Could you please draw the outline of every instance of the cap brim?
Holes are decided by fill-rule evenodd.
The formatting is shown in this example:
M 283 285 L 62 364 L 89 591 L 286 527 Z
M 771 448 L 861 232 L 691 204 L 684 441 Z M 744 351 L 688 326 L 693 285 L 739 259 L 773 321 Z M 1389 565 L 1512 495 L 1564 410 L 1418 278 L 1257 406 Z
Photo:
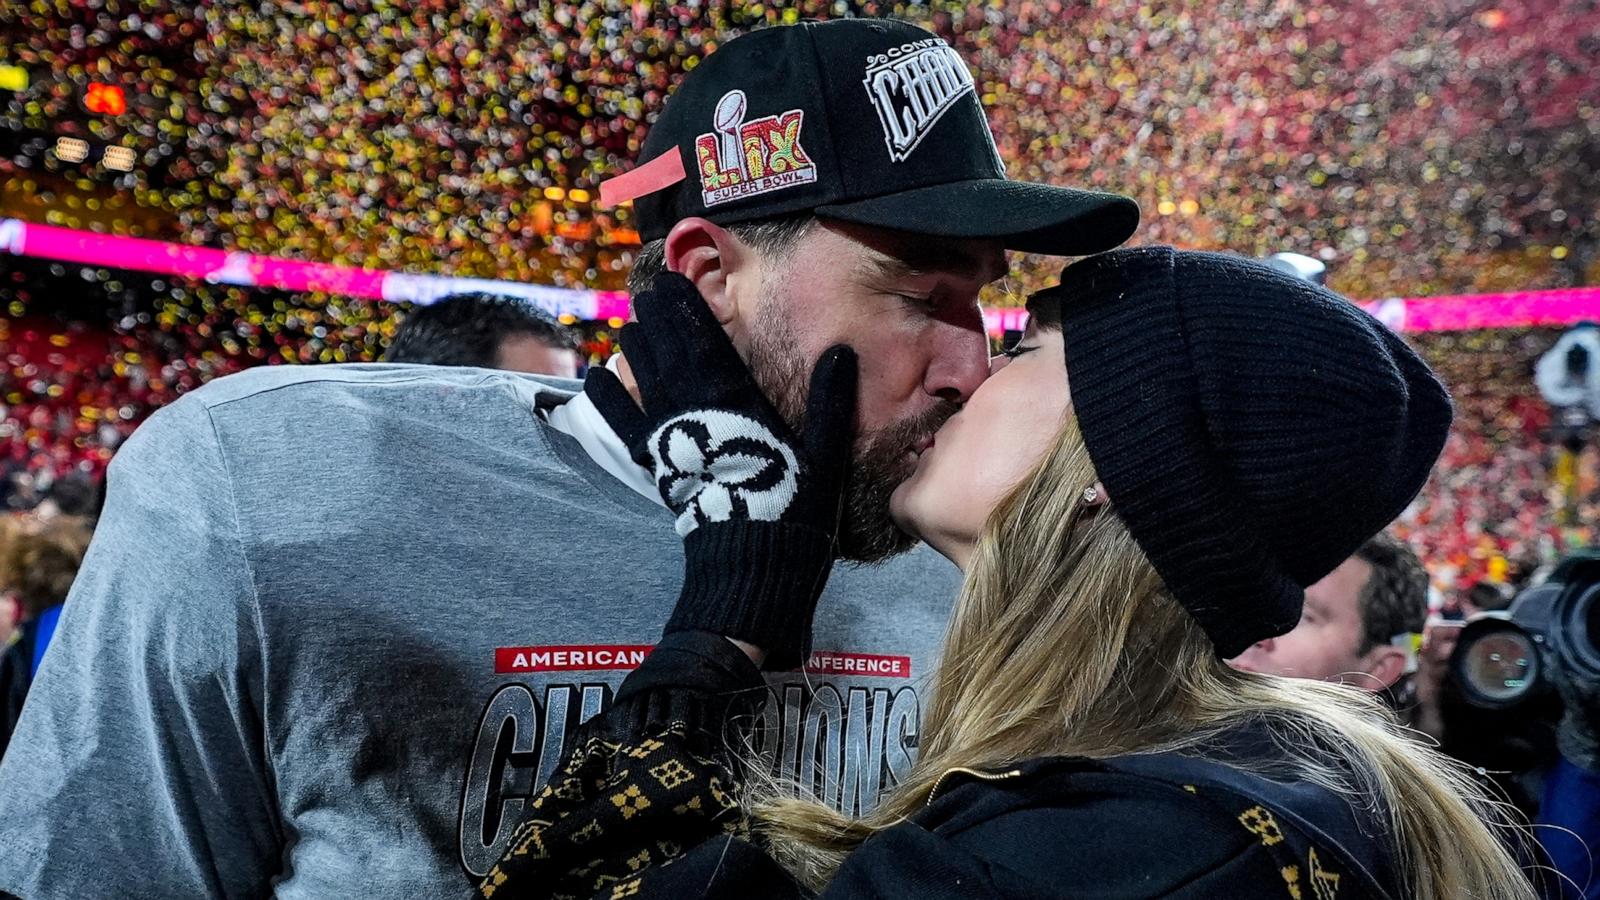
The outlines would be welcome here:
M 816 207 L 817 215 L 853 223 L 949 238 L 1000 238 L 1007 249 L 1048 255 L 1081 256 L 1112 250 L 1131 237 L 1139 222 L 1139 208 L 1132 199 L 1120 195 L 1000 179 L 981 179 L 929 186 L 853 202 Z

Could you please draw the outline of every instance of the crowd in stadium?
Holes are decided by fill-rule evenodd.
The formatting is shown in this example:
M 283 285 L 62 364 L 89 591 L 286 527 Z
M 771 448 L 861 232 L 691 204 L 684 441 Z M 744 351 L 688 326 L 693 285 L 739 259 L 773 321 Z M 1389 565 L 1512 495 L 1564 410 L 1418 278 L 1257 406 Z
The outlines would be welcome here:
M 1449 333 L 1421 336 L 1414 341 L 1451 387 L 1456 406 L 1456 421 L 1435 476 L 1416 505 L 1395 528 L 1423 557 L 1436 581 L 1464 589 L 1487 578 L 1503 585 L 1519 584 L 1565 548 L 1590 545 L 1600 534 L 1600 451 L 1590 439 L 1567 465 L 1562 463 L 1564 436 L 1555 429 L 1549 406 L 1531 385 L 1534 361 L 1553 344 L 1559 332 L 1551 329 Z M 1575 503 L 1562 495 L 1570 488 L 1562 480 L 1570 478 Z
M 949 37 L 974 67 L 1011 175 L 1127 191 L 1147 210 L 1143 239 L 1261 254 L 1290 249 L 1338 257 L 1334 286 L 1356 297 L 1408 296 L 1579 284 L 1599 261 L 1595 221 L 1572 203 L 1597 188 L 1596 166 L 1582 148 L 1600 123 L 1595 107 L 1563 99 L 1600 94 L 1591 56 L 1600 10 L 1556 1 L 1417 10 L 1396 0 L 1351 17 L 1337 3 L 1152 5 L 1113 0 L 1078 7 L 1059 3 L 857 3 L 637 5 L 624 14 L 592 1 L 532 6 L 308 3 L 241 6 L 141 2 L 130 29 L 100 1 L 65 7 L 11 5 L 0 20 L 39 39 L 0 47 L 0 62 L 34 67 L 35 83 L 0 106 L 0 124 L 54 128 L 135 147 L 144 163 L 126 177 L 142 206 L 171 215 L 170 235 L 183 241 L 324 261 L 502 277 L 556 285 L 618 286 L 636 240 L 627 210 L 596 210 L 595 185 L 633 161 L 651 114 L 674 80 L 728 35 L 754 25 L 855 12 L 904 16 Z M 73 107 L 73 85 L 104 71 L 128 91 L 128 113 L 108 119 Z M 1054 268 L 1036 260 L 1019 266 L 1016 289 L 1036 287 Z M 12 160 L 0 159 L 0 172 L 28 175 Z M 52 159 L 41 168 L 71 173 Z
M 632 260 L 631 210 L 596 207 L 597 182 L 633 161 L 653 112 L 675 80 L 729 35 L 756 25 L 856 13 L 900 15 L 948 37 L 973 66 L 1011 176 L 1130 192 L 1146 211 L 1140 239 L 1263 254 L 1292 248 L 1331 260 L 1331 285 L 1357 298 L 1548 287 L 1594 280 L 1600 268 L 1600 224 L 1571 203 L 1600 189 L 1584 140 L 1600 128 L 1600 111 L 1559 99 L 1600 95 L 1600 76 L 1587 60 L 1600 9 L 1556 2 L 1419 10 L 1392 1 L 1390 12 L 1348 17 L 1336 3 L 1198 4 L 925 3 L 643 4 L 621 14 L 609 4 L 382 4 L 203 5 L 146 0 L 129 12 L 100 0 L 70 7 L 15 5 L 0 11 L 0 23 L 34 38 L 0 44 L 0 62 L 32 68 L 35 81 L 0 105 L 0 125 L 23 131 L 45 127 L 138 149 L 140 165 L 114 182 L 137 200 L 130 232 L 313 260 L 511 278 L 559 285 L 616 286 Z M 376 358 L 393 326 L 393 308 L 331 298 L 167 282 L 85 267 L 81 307 L 123 310 L 74 334 L 53 322 L 52 273 L 19 261 L 0 274 L 13 322 L 4 337 L 7 469 L 24 483 L 79 472 L 97 479 L 116 444 L 151 410 L 207 378 L 263 362 L 330 362 Z M 1449 484 L 1436 483 L 1414 519 L 1415 539 L 1470 583 L 1497 557 L 1537 556 L 1558 527 L 1545 512 L 1551 445 L 1525 373 L 1543 335 L 1421 338 L 1449 372 L 1462 405 Z M 69 194 L 81 177 L 56 159 L 0 159 L 0 173 L 38 179 L 41 194 Z M 106 78 L 127 90 L 128 112 L 112 117 L 89 115 L 74 100 L 77 80 Z M 995 302 L 1008 303 L 1054 274 L 1059 264 L 1021 256 Z M 589 328 L 588 357 L 609 355 L 609 335 Z M 88 227 L 108 225 L 82 209 Z

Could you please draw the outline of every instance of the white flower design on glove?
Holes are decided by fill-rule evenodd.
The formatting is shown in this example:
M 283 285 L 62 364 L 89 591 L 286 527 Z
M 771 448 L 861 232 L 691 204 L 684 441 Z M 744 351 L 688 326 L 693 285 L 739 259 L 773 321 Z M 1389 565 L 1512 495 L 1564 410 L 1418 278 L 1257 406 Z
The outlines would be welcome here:
M 777 521 L 788 508 L 796 495 L 798 461 L 792 449 L 757 420 L 723 410 L 701 410 L 680 415 L 662 424 L 649 439 L 649 449 L 659 490 L 677 515 L 676 531 L 685 537 L 703 522 L 725 522 L 736 516 L 755 521 Z

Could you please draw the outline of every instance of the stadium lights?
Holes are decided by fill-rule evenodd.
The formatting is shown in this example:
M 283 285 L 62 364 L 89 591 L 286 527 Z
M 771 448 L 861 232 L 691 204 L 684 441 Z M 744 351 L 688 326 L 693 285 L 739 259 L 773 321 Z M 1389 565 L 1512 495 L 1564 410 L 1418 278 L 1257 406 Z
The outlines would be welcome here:
M 102 161 L 106 169 L 123 172 L 128 172 L 132 170 L 135 162 L 136 154 L 131 148 L 120 146 L 111 146 L 104 149 Z
M 89 151 L 89 144 L 81 139 L 63 136 L 58 138 L 54 150 L 56 157 L 66 163 L 81 163 L 87 158 Z

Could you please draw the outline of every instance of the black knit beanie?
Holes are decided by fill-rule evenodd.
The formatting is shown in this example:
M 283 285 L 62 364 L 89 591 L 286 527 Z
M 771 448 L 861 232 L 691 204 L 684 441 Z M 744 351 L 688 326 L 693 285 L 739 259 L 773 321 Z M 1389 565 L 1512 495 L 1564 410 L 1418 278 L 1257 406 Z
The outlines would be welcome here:
M 1376 319 L 1324 288 L 1239 257 L 1149 247 L 1114 251 L 1074 264 L 1045 296 L 1059 300 L 1071 398 L 1088 451 L 1114 507 L 1178 601 L 1197 619 L 1226 659 L 1260 640 L 1290 631 L 1299 620 L 1305 587 L 1323 578 L 1402 512 L 1420 491 L 1446 439 L 1453 411 L 1447 391 L 1417 354 Z

